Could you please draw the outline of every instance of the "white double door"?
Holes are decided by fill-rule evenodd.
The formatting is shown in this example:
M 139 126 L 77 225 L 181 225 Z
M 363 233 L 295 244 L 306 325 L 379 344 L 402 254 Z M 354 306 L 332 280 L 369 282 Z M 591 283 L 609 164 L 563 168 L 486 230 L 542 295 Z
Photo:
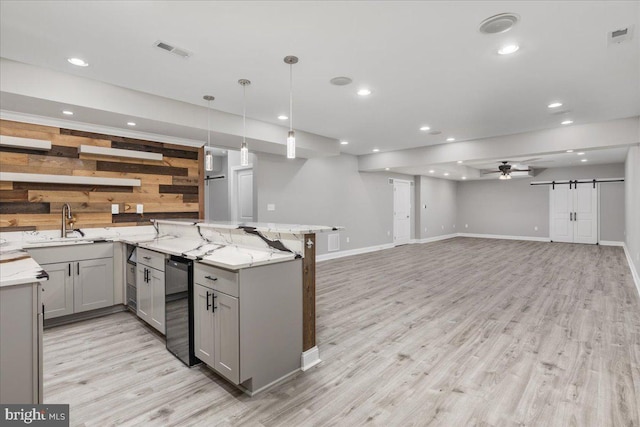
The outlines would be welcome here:
M 598 243 L 598 184 L 587 183 L 578 184 L 550 186 L 550 237 L 553 242 L 560 242 L 594 244 Z

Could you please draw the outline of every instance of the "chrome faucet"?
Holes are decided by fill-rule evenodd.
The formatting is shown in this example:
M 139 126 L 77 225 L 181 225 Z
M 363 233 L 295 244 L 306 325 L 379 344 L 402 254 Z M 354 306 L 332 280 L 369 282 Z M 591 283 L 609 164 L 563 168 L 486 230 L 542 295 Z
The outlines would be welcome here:
M 61 232 L 61 236 L 62 238 L 66 238 L 70 232 L 73 233 L 73 223 L 71 223 L 71 230 L 67 230 L 67 220 L 68 220 L 72 219 L 71 206 L 67 203 L 65 203 L 62 207 L 62 213 Z

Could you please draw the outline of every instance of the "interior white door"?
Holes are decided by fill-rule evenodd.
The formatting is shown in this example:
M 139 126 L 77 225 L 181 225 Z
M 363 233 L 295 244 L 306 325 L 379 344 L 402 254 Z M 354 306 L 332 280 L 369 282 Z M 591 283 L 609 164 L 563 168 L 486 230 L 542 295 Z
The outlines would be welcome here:
M 236 197 L 237 195 L 236 203 L 237 221 L 242 222 L 254 222 L 253 213 L 253 169 L 241 169 L 236 171 Z
M 394 244 L 397 245 L 405 244 L 409 243 L 410 239 L 411 211 L 411 186 L 409 181 L 395 180 L 393 181 L 394 191 Z
M 596 244 L 598 240 L 598 189 L 593 184 L 577 184 L 577 188 L 573 190 L 574 214 L 573 218 L 574 230 L 574 242 L 579 243 Z
M 549 187 L 550 191 L 550 239 L 555 242 L 564 242 L 573 243 L 574 239 L 574 230 L 572 218 L 573 212 L 573 190 L 570 190 L 568 185 L 558 185 L 554 187 Z

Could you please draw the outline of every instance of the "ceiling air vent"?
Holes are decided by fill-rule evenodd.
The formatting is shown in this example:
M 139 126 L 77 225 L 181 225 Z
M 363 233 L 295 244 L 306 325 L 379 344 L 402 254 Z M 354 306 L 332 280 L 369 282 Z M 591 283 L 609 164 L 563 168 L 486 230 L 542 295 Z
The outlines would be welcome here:
M 633 34 L 633 26 L 629 26 L 624 28 L 620 28 L 609 32 L 608 33 L 607 37 L 609 45 L 618 44 L 632 40 Z
M 190 52 L 184 49 L 176 47 L 164 42 L 160 41 L 156 41 L 153 45 L 161 49 L 174 54 L 182 58 L 187 58 L 191 56 Z

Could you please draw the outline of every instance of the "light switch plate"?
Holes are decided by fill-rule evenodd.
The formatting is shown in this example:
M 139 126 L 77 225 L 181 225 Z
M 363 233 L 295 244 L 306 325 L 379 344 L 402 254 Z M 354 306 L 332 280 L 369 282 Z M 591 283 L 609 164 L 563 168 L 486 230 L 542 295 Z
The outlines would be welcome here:
M 275 204 L 270 203 L 268 204 L 267 205 L 267 211 L 275 211 Z
M 112 204 L 111 207 L 111 213 L 114 214 L 119 214 L 119 204 Z
M 137 204 L 136 207 L 136 213 L 139 214 L 143 214 L 143 204 Z

